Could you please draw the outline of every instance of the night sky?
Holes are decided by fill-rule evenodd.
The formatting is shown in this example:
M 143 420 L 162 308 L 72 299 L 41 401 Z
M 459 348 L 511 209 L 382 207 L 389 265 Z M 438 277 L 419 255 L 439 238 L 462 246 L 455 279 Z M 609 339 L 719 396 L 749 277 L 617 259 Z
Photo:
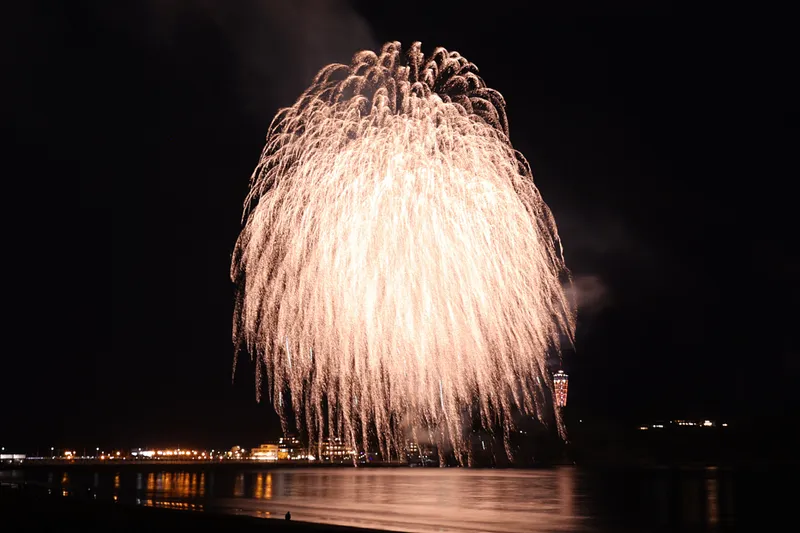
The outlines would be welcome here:
M 281 435 L 270 403 L 256 404 L 253 365 L 245 356 L 233 381 L 231 330 L 234 289 L 228 272 L 249 179 L 276 109 L 292 103 L 319 68 L 390 40 L 422 41 L 425 53 L 440 45 L 458 51 L 478 66 L 485 81 L 506 97 L 512 143 L 530 160 L 538 187 L 555 214 L 581 303 L 576 347 L 565 354 L 564 367 L 570 374 L 570 408 L 585 417 L 629 425 L 658 418 L 722 418 L 745 421 L 798 415 L 797 283 L 798 279 L 796 181 L 798 106 L 791 70 L 794 43 L 787 28 L 746 23 L 688 22 L 664 7 L 616 9 L 613 14 L 522 11 L 495 0 L 476 10 L 434 4 L 302 1 L 190 2 L 152 0 L 122 9 L 117 2 L 98 2 L 94 7 L 18 5 L 4 16 L 6 82 L 3 111 L 6 182 L 22 183 L 26 191 L 6 195 L 7 212 L 14 214 L 5 254 L 9 314 L 0 383 L 0 444 L 15 446 L 251 445 Z

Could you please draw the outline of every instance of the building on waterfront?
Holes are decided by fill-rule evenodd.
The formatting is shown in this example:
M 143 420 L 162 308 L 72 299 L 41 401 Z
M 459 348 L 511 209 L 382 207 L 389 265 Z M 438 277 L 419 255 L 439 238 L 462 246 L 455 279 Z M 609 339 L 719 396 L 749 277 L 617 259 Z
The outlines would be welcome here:
M 416 442 L 408 441 L 406 448 L 406 454 L 411 461 L 414 458 L 419 458 L 420 452 L 419 446 Z
M 279 454 L 279 445 L 272 443 L 267 443 L 259 445 L 261 446 L 251 449 L 251 457 L 253 460 L 274 462 L 278 460 Z
M 430 465 L 437 461 L 436 456 L 436 450 L 430 446 L 420 445 L 414 441 L 409 441 L 406 446 L 405 451 L 407 461 L 410 466 L 425 466 Z
M 553 377 L 555 397 L 555 405 L 562 408 L 567 405 L 568 387 L 568 375 L 563 370 L 559 370 Z
M 295 436 L 287 436 L 279 439 L 278 446 L 278 460 L 303 460 L 308 458 L 307 450 L 303 447 L 301 442 Z
M 352 461 L 356 455 L 356 452 L 339 438 L 334 438 L 322 441 L 319 446 L 320 460 L 330 462 L 341 462 Z

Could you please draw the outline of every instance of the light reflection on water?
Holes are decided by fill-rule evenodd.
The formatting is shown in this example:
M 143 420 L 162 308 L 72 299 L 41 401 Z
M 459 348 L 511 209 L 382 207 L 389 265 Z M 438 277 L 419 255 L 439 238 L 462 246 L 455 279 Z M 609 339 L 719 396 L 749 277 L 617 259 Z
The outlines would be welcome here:
M 147 494 L 156 494 L 162 497 L 174 499 L 201 498 L 205 497 L 205 472 L 149 472 L 147 479 Z M 137 474 L 137 490 L 141 490 L 141 485 L 140 478 L 141 474 Z M 115 488 L 119 488 L 118 486 L 115 480 Z
M 717 531 L 733 523 L 731 476 L 715 469 L 690 473 L 650 471 L 624 475 L 618 472 L 588 473 L 573 467 L 538 470 L 506 470 L 402 468 L 382 469 L 324 468 L 163 471 L 142 467 L 124 470 L 25 470 L 0 472 L 0 483 L 9 476 L 55 489 L 65 497 L 85 497 L 153 507 L 198 511 L 217 511 L 268 518 L 282 518 L 288 510 L 296 520 L 415 532 L 452 531 L 522 532 L 583 531 L 609 532 L 632 526 L 637 530 L 692 527 L 701 531 Z
M 706 479 L 707 507 L 707 512 L 708 514 L 707 519 L 709 524 L 713 525 L 717 524 L 719 520 L 718 497 L 718 481 L 715 477 Z
M 589 528 L 585 516 L 581 516 L 580 503 L 582 496 L 576 485 L 576 470 L 571 468 L 542 471 L 519 471 L 447 469 L 394 469 L 390 470 L 340 469 L 278 471 L 254 474 L 248 481 L 242 473 L 235 479 L 234 498 L 219 498 L 216 505 L 244 514 L 256 515 L 263 511 L 279 517 L 289 509 L 294 519 L 336 524 L 419 532 L 438 531 L 576 531 Z

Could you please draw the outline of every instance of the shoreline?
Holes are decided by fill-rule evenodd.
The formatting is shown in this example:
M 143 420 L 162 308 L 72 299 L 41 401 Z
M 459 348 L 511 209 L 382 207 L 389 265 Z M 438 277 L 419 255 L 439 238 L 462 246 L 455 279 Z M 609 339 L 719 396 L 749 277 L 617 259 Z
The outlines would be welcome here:
M 206 462 L 190 461 L 51 461 L 27 460 L 20 462 L 0 462 L 0 471 L 57 469 L 78 470 L 122 470 L 142 468 L 169 471 L 179 470 L 186 471 L 220 470 L 255 471 L 298 470 L 334 470 L 345 469 L 368 470 L 430 470 L 451 469 L 473 471 L 515 471 L 546 470 L 564 467 L 573 467 L 588 471 L 601 470 L 659 470 L 663 469 L 678 470 L 697 470 L 712 469 L 735 470 L 758 470 L 774 468 L 800 468 L 800 458 L 795 457 L 791 458 L 778 457 L 773 459 L 764 459 L 745 461 L 619 461 L 584 461 L 573 463 L 543 463 L 532 465 L 475 466 L 469 467 L 432 465 L 428 466 L 385 463 L 353 464 L 321 463 L 316 464 L 302 463 L 269 463 L 249 461 Z
M 410 465 L 406 463 L 384 463 L 376 462 L 354 465 L 350 463 L 310 463 L 288 462 L 232 461 L 173 461 L 167 460 L 145 461 L 127 461 L 117 460 L 113 461 L 75 460 L 48 460 L 29 459 L 19 462 L 6 462 L 0 463 L 0 470 L 13 470 L 42 468 L 101 469 L 109 468 L 114 469 L 154 467 L 161 469 L 201 470 L 206 469 L 240 469 L 257 470 L 330 469 L 377 469 L 381 470 L 412 469 L 466 469 L 477 470 L 484 469 L 507 470 L 535 470 L 555 468 L 563 466 L 576 466 L 571 463 L 545 463 L 521 466 L 506 465 L 502 466 L 488 466 L 464 467 L 453 465 L 442 466 L 436 465 Z

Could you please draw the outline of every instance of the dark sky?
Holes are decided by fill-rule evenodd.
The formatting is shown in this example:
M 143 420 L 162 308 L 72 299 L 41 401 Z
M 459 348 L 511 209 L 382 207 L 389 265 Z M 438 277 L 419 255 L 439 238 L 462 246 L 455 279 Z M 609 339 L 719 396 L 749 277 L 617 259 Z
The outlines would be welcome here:
M 44 8 L 32 3 L 9 8 L 3 29 L 8 42 L 2 54 L 9 80 L 3 90 L 6 179 L 26 189 L 5 199 L 15 220 L 7 240 L 6 273 L 11 314 L 0 382 L 3 414 L 0 442 L 18 446 L 209 445 L 253 444 L 280 434 L 272 406 L 255 402 L 253 366 L 245 359 L 232 383 L 231 320 L 234 288 L 229 278 L 230 257 L 240 226 L 241 206 L 272 115 L 299 95 L 318 68 L 389 40 L 422 41 L 425 52 L 440 44 L 476 62 L 486 82 L 507 98 L 512 143 L 530 160 L 538 187 L 555 214 L 582 302 L 575 350 L 567 353 L 564 364 L 571 376 L 569 406 L 583 415 L 629 423 L 654 418 L 796 416 L 799 349 L 796 338 L 798 261 L 795 206 L 798 109 L 791 71 L 793 42 L 789 28 L 754 23 L 688 22 L 664 7 L 616 9 L 613 13 L 524 11 L 498 0 L 473 9 L 421 4 L 302 1 L 189 2 L 153 0 L 124 8 L 115 2 Z

